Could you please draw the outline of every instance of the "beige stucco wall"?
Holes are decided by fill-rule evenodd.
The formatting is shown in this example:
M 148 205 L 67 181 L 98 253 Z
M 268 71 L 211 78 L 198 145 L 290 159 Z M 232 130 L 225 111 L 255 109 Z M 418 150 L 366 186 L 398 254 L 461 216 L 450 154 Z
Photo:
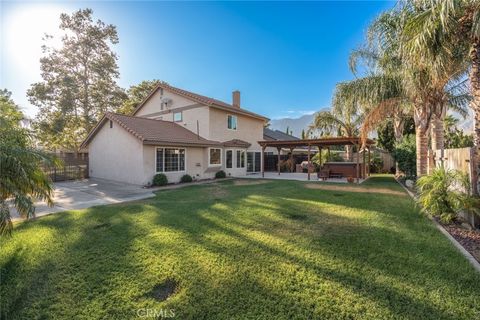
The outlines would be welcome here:
M 169 110 L 171 109 L 175 109 L 193 105 L 197 104 L 191 100 L 170 92 L 171 91 L 163 90 L 163 95 L 161 95 L 160 89 L 158 89 L 135 115 L 136 116 L 147 116 L 156 113 Z M 161 109 L 161 100 L 164 98 L 169 98 L 173 100 L 169 105 L 168 109 Z
M 89 151 L 89 173 L 91 177 L 101 178 L 110 180 L 142 185 L 146 183 L 146 177 L 143 170 L 143 145 L 140 141 L 117 124 L 113 122 L 113 128 L 109 128 L 109 121 L 108 118 L 106 122 L 97 133 L 95 137 L 90 143 L 88 147 Z
M 163 172 L 167 177 L 169 182 L 174 183 L 179 182 L 181 177 L 186 174 L 190 175 L 195 179 L 209 179 L 214 177 L 215 172 L 204 172 L 208 169 L 207 162 L 207 152 L 208 148 L 196 147 L 186 147 L 178 146 L 178 148 L 186 148 L 186 153 L 185 157 L 186 162 L 185 171 L 179 172 Z M 156 148 L 161 146 L 151 146 L 145 145 L 143 151 L 143 160 L 144 176 L 149 177 L 149 182 L 156 173 Z M 169 146 L 166 148 L 177 148 Z
M 203 106 L 191 100 L 178 95 L 167 90 L 163 90 L 163 96 L 159 89 L 135 115 L 167 121 L 173 121 L 173 113 L 182 111 L 182 121 L 177 123 L 197 134 L 197 121 L 198 123 L 198 133 L 204 138 L 215 141 L 223 142 L 234 139 L 238 139 L 249 142 L 251 145 L 247 151 L 261 151 L 258 141 L 263 139 L 263 129 L 264 121 L 239 114 L 233 111 L 226 111 L 207 106 Z M 213 170 L 208 168 L 208 148 L 201 148 L 203 155 L 200 162 L 200 151 L 187 149 L 187 165 L 188 173 L 192 175 L 198 175 L 197 178 L 202 179 L 215 176 Z M 225 152 L 227 148 L 222 148 L 222 166 L 219 168 L 223 170 L 229 175 L 234 176 L 242 176 L 246 175 L 246 164 L 244 168 L 236 168 L 235 163 L 236 158 L 234 154 L 234 168 L 230 169 L 225 168 L 226 153 Z M 154 160 L 155 153 L 153 147 L 146 147 L 144 152 L 146 176 L 153 176 L 154 165 L 148 162 Z M 227 118 L 229 114 L 237 116 L 237 130 L 230 130 L 227 126 Z M 168 98 L 172 100 L 168 108 L 161 110 L 161 102 L 162 98 Z M 177 181 L 182 174 L 172 173 L 168 173 L 169 177 L 171 181 Z M 192 167 L 190 161 L 194 161 L 195 158 L 196 163 L 201 163 L 201 167 Z
M 263 140 L 263 126 L 264 122 L 261 120 L 234 113 L 212 108 L 210 108 L 210 139 L 216 138 L 223 142 L 234 139 L 239 139 L 250 143 L 251 145 L 247 150 L 260 151 L 261 148 L 257 141 Z M 229 114 L 237 116 L 237 130 L 230 130 L 227 126 L 227 118 Z
M 146 117 L 166 121 L 173 121 L 173 114 L 176 112 L 182 112 L 182 121 L 176 123 L 195 133 L 200 133 L 198 134 L 203 137 L 208 139 L 209 131 L 209 109 L 207 106 L 203 106 L 183 97 L 165 90 L 163 92 L 163 97 L 160 93 L 159 89 L 137 113 L 136 116 Z M 161 109 L 161 102 L 162 98 L 168 98 L 172 100 L 171 104 L 169 104 L 168 108 Z M 198 123 L 198 132 L 197 132 L 197 121 Z

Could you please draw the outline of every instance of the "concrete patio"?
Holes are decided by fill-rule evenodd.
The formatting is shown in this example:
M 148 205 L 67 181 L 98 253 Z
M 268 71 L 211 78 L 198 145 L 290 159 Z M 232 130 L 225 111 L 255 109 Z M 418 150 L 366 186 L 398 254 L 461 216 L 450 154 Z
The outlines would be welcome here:
M 62 211 L 87 208 L 98 205 L 110 204 L 143 199 L 155 196 L 152 189 L 146 189 L 141 186 L 137 185 L 122 183 L 99 179 L 86 179 L 86 180 L 59 182 L 55 183 L 54 200 L 54 207 L 49 207 L 43 202 L 39 202 L 35 203 L 36 209 L 34 214 L 38 217 Z M 17 211 L 13 208 L 11 209 L 13 221 L 22 220 Z
M 243 178 L 256 179 L 267 179 L 288 180 L 307 181 L 312 181 L 332 183 L 348 183 L 347 178 L 330 178 L 324 181 L 317 178 L 316 173 L 311 173 L 310 180 L 308 180 L 308 176 L 307 173 L 298 173 L 282 172 L 279 176 L 278 172 L 264 172 L 264 178 L 262 178 L 262 174 L 260 173 L 249 174 Z M 367 179 L 359 179 L 360 184 Z M 356 179 L 355 182 L 356 184 Z

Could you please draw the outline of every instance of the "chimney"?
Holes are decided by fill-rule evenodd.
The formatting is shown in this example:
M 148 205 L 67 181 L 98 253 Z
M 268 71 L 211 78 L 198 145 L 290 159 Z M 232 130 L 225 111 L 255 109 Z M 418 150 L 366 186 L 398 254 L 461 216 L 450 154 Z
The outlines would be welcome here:
M 232 92 L 232 105 L 235 107 L 240 108 L 240 91 L 236 90 Z

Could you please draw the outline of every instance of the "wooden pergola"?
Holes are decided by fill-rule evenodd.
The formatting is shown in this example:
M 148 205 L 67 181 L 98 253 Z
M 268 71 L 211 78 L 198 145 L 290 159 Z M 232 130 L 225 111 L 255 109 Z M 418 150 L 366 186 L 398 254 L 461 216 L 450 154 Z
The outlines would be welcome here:
M 280 153 L 283 148 L 290 149 L 290 157 L 292 157 L 293 149 L 301 147 L 307 147 L 308 167 L 307 172 L 308 176 L 308 180 L 310 180 L 311 152 L 311 148 L 318 148 L 320 160 L 321 163 L 321 152 L 324 148 L 328 150 L 328 155 L 330 155 L 330 146 L 344 146 L 351 145 L 357 147 L 356 174 L 357 183 L 359 183 L 360 177 L 360 153 L 363 152 L 363 163 L 365 164 L 366 152 L 364 151 L 368 151 L 368 163 L 370 163 L 371 152 L 370 151 L 372 145 L 374 145 L 374 141 L 368 138 L 364 143 L 360 137 L 330 137 L 328 138 L 311 139 L 291 140 L 266 140 L 257 142 L 262 146 L 262 158 L 261 167 L 262 177 L 264 177 L 264 161 L 265 149 L 268 147 L 273 147 L 277 148 L 278 154 L 278 173 L 280 176 Z M 365 176 L 370 175 L 370 171 L 369 166 L 364 164 Z M 359 148 L 363 145 L 363 149 Z

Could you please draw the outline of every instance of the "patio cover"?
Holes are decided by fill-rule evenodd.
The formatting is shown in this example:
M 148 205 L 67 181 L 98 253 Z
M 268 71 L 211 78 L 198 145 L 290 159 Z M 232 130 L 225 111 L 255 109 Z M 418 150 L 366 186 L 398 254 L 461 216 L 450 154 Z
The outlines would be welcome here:
M 264 152 L 266 147 L 276 147 L 278 151 L 278 163 L 280 163 L 280 150 L 283 148 L 289 148 L 292 150 L 299 147 L 308 147 L 308 163 L 310 166 L 310 151 L 312 147 L 316 147 L 319 149 L 321 158 L 321 149 L 325 147 L 328 149 L 331 146 L 338 146 L 354 145 L 358 147 L 357 158 L 356 175 L 357 183 L 359 183 L 360 168 L 359 157 L 360 152 L 368 150 L 368 163 L 370 163 L 370 147 L 375 143 L 372 139 L 367 139 L 364 141 L 359 137 L 330 137 L 326 138 L 311 139 L 289 140 L 268 140 L 258 141 L 258 142 L 262 148 L 262 159 L 264 159 Z M 262 161 L 261 167 L 262 177 L 264 177 L 264 161 Z M 310 180 L 310 170 L 308 170 L 308 180 Z M 278 173 L 280 176 L 280 166 L 278 166 Z M 364 149 L 360 150 L 361 145 Z M 366 154 L 363 152 L 364 159 Z M 368 167 L 368 176 L 370 173 Z

